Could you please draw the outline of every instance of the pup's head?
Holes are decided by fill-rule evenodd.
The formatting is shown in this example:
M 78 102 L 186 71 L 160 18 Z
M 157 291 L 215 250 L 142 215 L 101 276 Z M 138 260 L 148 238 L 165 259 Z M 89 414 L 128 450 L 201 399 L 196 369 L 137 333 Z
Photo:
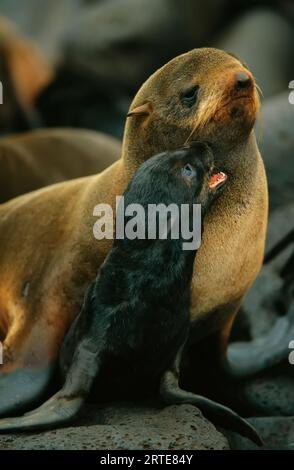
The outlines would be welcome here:
M 244 64 L 232 55 L 220 50 L 209 48 L 193 50 L 177 57 L 153 74 L 140 89 L 130 108 L 126 128 L 124 143 L 124 154 L 131 165 L 131 159 L 141 158 L 143 162 L 154 153 L 158 153 L 166 149 L 174 149 L 183 146 L 187 141 L 194 140 L 205 141 L 211 144 L 221 145 L 224 151 L 247 138 L 253 127 L 256 119 L 259 107 L 259 100 L 253 75 Z
M 138 169 L 129 185 L 125 195 L 125 204 L 138 203 L 145 207 L 149 204 L 163 204 L 167 206 L 174 203 L 178 206 L 182 204 L 188 204 L 191 208 L 193 204 L 201 204 L 203 214 L 207 211 L 211 203 L 219 193 L 227 178 L 225 174 L 214 169 L 213 156 L 211 151 L 208 145 L 198 142 L 194 142 L 189 146 L 176 150 L 159 154 L 149 159 Z

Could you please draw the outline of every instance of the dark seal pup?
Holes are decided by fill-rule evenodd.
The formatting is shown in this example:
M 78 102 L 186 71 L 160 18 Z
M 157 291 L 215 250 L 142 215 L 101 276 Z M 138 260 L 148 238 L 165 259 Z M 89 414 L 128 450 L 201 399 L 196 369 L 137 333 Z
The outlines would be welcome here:
M 182 230 L 177 240 L 169 235 L 164 239 L 116 239 L 110 252 L 89 289 L 80 313 L 73 323 L 65 339 L 61 352 L 61 368 L 64 374 L 65 383 L 62 389 L 38 409 L 19 418 L 0 420 L 0 431 L 28 430 L 53 427 L 66 423 L 76 416 L 90 391 L 96 378 L 101 374 L 103 368 L 111 368 L 111 375 L 127 383 L 134 377 L 143 389 L 148 389 L 154 385 L 158 386 L 162 397 L 166 403 L 192 403 L 201 408 L 206 415 L 218 424 L 232 429 L 260 443 L 257 433 L 249 424 L 230 409 L 201 396 L 190 393 L 180 389 L 178 383 L 179 366 L 182 350 L 189 332 L 190 320 L 191 283 L 196 247 L 190 250 L 183 250 Z M 225 173 L 213 173 L 212 155 L 206 145 L 198 143 L 189 148 L 157 155 L 142 165 L 129 184 L 124 195 L 125 207 L 136 202 L 145 208 L 144 234 L 148 233 L 148 204 L 188 205 L 190 217 L 179 216 L 180 229 L 184 223 L 188 223 L 190 234 L 193 228 L 193 203 L 201 204 L 203 216 L 226 179 Z M 125 228 L 128 221 L 126 216 L 124 220 Z

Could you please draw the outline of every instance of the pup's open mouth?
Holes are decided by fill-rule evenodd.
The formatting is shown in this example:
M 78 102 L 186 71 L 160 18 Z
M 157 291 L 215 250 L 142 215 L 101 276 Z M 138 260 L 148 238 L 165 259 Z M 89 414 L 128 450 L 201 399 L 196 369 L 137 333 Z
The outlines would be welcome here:
M 209 178 L 208 185 L 210 190 L 213 190 L 218 188 L 223 185 L 226 181 L 227 179 L 227 175 L 223 172 L 217 172 L 219 173 L 215 173 Z

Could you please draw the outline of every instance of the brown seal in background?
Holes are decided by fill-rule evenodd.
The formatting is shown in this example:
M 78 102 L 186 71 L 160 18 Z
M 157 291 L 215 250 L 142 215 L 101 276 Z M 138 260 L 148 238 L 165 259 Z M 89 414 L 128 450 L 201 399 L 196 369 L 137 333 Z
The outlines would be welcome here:
M 0 138 L 0 204 L 15 197 L 51 184 L 100 172 L 112 164 L 121 156 L 121 143 L 114 138 L 102 133 L 89 130 L 77 129 L 59 129 L 38 130 L 6 137 Z
M 14 24 L 4 17 L 0 15 L 0 79 L 3 86 L 3 103 L 0 107 L 0 129 L 1 133 L 5 132 L 26 130 L 31 128 L 38 124 L 38 117 L 35 108 L 35 100 L 39 93 L 52 81 L 54 74 L 52 67 L 41 53 L 36 45 L 21 33 Z

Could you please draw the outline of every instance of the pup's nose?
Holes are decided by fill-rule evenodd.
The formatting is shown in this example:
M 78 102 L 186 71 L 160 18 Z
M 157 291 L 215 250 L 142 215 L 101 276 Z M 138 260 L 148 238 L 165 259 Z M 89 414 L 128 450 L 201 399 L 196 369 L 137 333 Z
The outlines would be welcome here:
M 253 83 L 252 78 L 249 74 L 243 71 L 240 71 L 235 74 L 235 86 L 237 90 L 249 88 L 252 84 Z

